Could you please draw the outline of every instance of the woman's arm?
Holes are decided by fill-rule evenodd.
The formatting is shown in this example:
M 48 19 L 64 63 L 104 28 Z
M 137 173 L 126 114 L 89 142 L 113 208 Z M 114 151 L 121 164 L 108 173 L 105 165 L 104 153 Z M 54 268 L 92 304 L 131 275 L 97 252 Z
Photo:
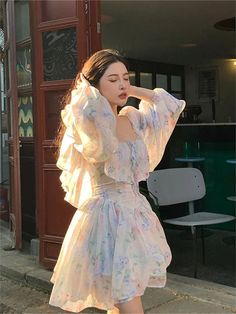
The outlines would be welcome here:
M 153 101 L 153 96 L 154 98 L 155 93 L 154 91 L 146 88 L 138 87 L 131 85 L 130 86 L 129 91 L 129 95 L 130 97 L 134 97 L 148 102 Z

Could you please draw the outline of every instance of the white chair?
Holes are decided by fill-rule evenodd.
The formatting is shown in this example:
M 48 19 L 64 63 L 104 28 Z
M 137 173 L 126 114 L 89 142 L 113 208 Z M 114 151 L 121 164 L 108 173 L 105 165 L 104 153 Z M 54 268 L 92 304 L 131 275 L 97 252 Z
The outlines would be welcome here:
M 204 197 L 206 193 L 204 178 L 200 170 L 195 168 L 174 168 L 170 169 L 166 169 L 154 171 L 151 173 L 147 181 L 147 187 L 150 192 L 157 197 L 159 205 L 161 206 L 177 204 L 187 202 L 193 202 L 194 200 L 198 200 Z M 234 216 L 209 212 L 202 212 L 192 213 L 185 216 L 163 220 L 164 223 L 180 226 L 191 227 L 192 232 L 193 246 L 194 270 L 194 277 L 197 278 L 197 240 L 196 231 L 198 226 L 201 227 L 202 235 L 202 249 L 203 263 L 205 260 L 205 250 L 203 230 L 203 226 L 223 223 L 231 221 L 235 219 Z

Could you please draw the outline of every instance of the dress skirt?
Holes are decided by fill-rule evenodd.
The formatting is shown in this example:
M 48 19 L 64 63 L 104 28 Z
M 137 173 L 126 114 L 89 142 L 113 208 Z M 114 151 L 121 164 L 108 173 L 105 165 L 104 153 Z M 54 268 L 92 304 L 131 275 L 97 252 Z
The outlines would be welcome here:
M 94 307 L 105 310 L 112 310 L 117 303 L 126 302 L 137 296 L 143 295 L 146 287 L 163 287 L 166 282 L 166 269 L 171 260 L 171 252 L 166 240 L 164 232 L 159 220 L 146 199 L 133 184 L 123 183 L 115 183 L 105 186 L 96 186 L 93 190 L 93 196 L 86 201 L 75 213 L 65 236 L 59 256 L 51 280 L 54 285 L 48 304 L 59 307 L 65 310 L 77 313 L 88 307 Z

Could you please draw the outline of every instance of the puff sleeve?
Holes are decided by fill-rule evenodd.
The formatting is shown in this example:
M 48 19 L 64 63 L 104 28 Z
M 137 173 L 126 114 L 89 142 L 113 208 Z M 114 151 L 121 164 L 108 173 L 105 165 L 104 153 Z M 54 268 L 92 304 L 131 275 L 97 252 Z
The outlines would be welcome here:
M 67 112 L 62 113 L 63 122 L 68 111 L 71 116 L 71 122 L 75 132 L 79 138 L 79 145 L 75 142 L 75 147 L 83 156 L 88 162 L 103 162 L 107 160 L 113 152 L 115 152 L 118 146 L 118 142 L 115 135 L 116 125 L 115 117 L 108 102 L 105 97 L 102 96 L 97 89 L 90 85 L 80 90 L 76 90 L 74 95 L 72 97 L 73 100 L 66 110 Z
M 63 188 L 66 193 L 65 200 L 77 208 L 79 207 L 81 203 L 91 195 L 91 182 L 90 173 L 94 163 L 99 162 L 103 162 L 109 158 L 112 153 L 118 148 L 118 142 L 115 136 L 116 123 L 115 117 L 107 100 L 100 94 L 98 90 L 90 85 L 82 84 L 77 88 L 72 91 L 71 102 L 62 110 L 61 114 L 62 120 L 66 128 L 61 145 L 57 165 L 62 171 L 60 178 L 61 183 Z
M 148 151 L 149 161 L 149 171 L 153 171 L 160 161 L 164 153 L 166 145 L 173 131 L 179 117 L 185 106 L 185 100 L 180 100 L 174 97 L 162 88 L 157 88 L 153 90 L 155 91 L 152 101 L 149 102 L 141 100 L 138 111 L 136 108 L 130 106 L 123 108 L 121 114 L 124 114 L 128 116 L 134 128 L 139 135 L 143 137 L 145 143 Z
M 78 103 L 82 103 L 82 106 L 76 103 L 71 107 L 73 118 L 73 123 L 77 132 L 81 140 L 81 152 L 86 160 L 90 162 L 104 162 L 115 152 L 118 146 L 118 142 L 116 136 L 115 137 L 116 123 L 115 116 L 106 98 L 102 96 L 96 88 L 89 86 L 84 90 Z

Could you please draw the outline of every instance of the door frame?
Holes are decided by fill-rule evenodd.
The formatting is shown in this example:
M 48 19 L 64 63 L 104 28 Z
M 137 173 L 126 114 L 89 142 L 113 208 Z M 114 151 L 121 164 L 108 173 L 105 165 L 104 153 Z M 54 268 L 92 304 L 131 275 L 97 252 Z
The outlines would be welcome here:
M 5 65 L 6 63 L 5 72 L 6 82 L 8 81 L 9 86 L 6 85 L 6 94 L 8 118 L 8 129 L 9 139 L 8 143 L 9 147 L 9 170 L 10 196 L 9 198 L 10 202 L 9 207 L 10 217 L 10 228 L 12 235 L 12 247 L 18 249 L 22 249 L 22 221 L 21 198 L 20 169 L 20 145 L 18 123 L 18 100 L 16 74 L 16 46 L 14 1 L 6 0 L 4 3 L 4 14 L 5 36 Z
M 53 185 L 58 192 L 58 198 L 63 201 L 64 193 L 60 186 L 59 177 L 60 171 L 56 166 L 55 152 L 57 149 L 53 139 L 47 137 L 46 130 L 47 126 L 46 109 L 46 95 L 51 92 L 62 91 L 66 92 L 71 87 L 72 79 L 49 81 L 44 81 L 43 64 L 43 54 L 42 33 L 46 31 L 53 31 L 71 27 L 75 27 L 76 33 L 78 57 L 77 64 L 77 72 L 78 72 L 86 58 L 93 52 L 101 48 L 101 36 L 99 31 L 100 15 L 100 1 L 87 0 L 83 1 L 75 0 L 76 6 L 76 12 L 74 17 L 48 21 L 44 21 L 41 17 L 41 13 L 40 0 L 30 2 L 33 56 L 33 93 L 34 113 L 35 120 L 34 127 L 35 140 L 36 192 L 36 217 L 39 230 L 40 251 L 39 261 L 45 267 L 51 269 L 55 265 L 63 239 L 64 232 L 73 212 L 67 207 L 71 206 L 65 202 L 60 202 L 60 208 L 53 208 L 55 200 L 48 190 Z M 55 229 L 55 223 L 52 227 L 52 214 L 53 212 L 64 220 L 59 224 L 63 230 Z M 62 213 L 67 216 L 62 217 Z

